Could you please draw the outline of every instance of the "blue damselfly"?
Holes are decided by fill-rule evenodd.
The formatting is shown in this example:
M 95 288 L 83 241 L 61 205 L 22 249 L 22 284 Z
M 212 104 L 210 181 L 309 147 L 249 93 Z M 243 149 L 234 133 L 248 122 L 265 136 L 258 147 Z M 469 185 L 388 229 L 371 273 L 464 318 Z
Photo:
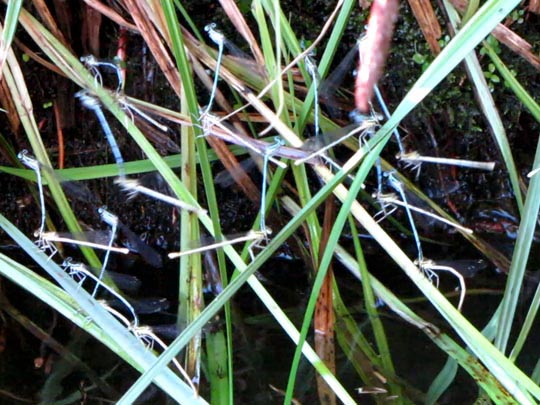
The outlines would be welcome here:
M 121 178 L 125 177 L 124 159 L 123 158 L 115 138 L 104 114 L 99 101 L 95 96 L 91 96 L 87 91 L 83 90 L 76 93 L 76 94 L 85 108 L 92 110 L 95 114 L 101 126 L 109 144 L 119 170 L 119 175 Z

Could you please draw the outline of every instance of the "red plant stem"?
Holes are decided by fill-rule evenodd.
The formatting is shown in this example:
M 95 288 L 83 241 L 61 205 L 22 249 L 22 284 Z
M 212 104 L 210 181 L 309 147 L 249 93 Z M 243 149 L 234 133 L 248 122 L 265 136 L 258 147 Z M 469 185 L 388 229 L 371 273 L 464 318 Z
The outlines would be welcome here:
M 126 79 L 126 68 L 127 52 L 128 32 L 127 28 L 123 27 L 120 27 L 118 42 L 117 53 L 116 55 L 121 64 L 120 69 L 122 79 L 122 83 L 124 86 Z M 123 90 L 123 85 L 122 88 Z
M 366 37 L 362 42 L 360 50 L 361 54 L 361 61 L 356 79 L 355 88 L 355 104 L 357 109 L 362 113 L 369 113 L 370 109 L 370 102 L 374 92 L 373 89 L 382 74 L 384 65 L 388 54 L 392 37 L 394 25 L 398 15 L 399 4 L 399 0 L 374 0 L 371 8 Z
M 55 122 L 57 130 L 58 148 L 58 165 L 59 169 L 63 169 L 65 161 L 65 152 L 64 137 L 60 109 L 56 100 L 53 105 L 53 109 L 55 118 Z

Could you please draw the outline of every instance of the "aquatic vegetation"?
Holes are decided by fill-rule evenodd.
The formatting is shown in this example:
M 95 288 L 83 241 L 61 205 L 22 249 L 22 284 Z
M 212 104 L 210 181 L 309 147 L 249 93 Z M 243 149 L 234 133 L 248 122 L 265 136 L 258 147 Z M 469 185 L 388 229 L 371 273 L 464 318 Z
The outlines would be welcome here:
M 375 402 L 437 402 L 445 395 L 456 403 L 459 369 L 470 377 L 468 392 L 480 392 L 478 400 L 536 403 L 539 399 L 538 370 L 529 371 L 516 360 L 530 337 L 539 297 L 520 304 L 518 290 L 527 293 L 540 199 L 538 139 L 529 133 L 521 138 L 516 130 L 520 125 L 538 129 L 540 110 L 534 81 L 521 79 L 540 66 L 531 46 L 511 28 L 529 24 L 518 0 L 488 0 L 480 8 L 444 1 L 445 10 L 425 8 L 423 13 L 398 2 L 374 1 L 375 13 L 365 42 L 362 39 L 368 10 L 355 10 L 358 1 L 340 0 L 327 9 L 321 6 L 320 24 L 311 23 L 309 15 L 288 12 L 286 3 L 264 1 L 197 4 L 147 1 L 84 2 L 84 35 L 76 39 L 66 31 L 72 4 L 57 4 L 56 14 L 37 1 L 32 9 L 8 1 L 0 46 L 5 117 L 0 140 L 5 160 L 0 168 L 6 180 L 6 194 L 21 199 L 21 208 L 0 211 L 0 226 L 10 238 L 0 253 L 1 275 L 12 282 L 0 294 L 3 312 L 17 321 L 4 323 L 35 335 L 66 362 L 66 375 L 85 375 L 63 392 L 57 380 L 49 377 L 39 390 L 42 401 L 85 401 L 104 397 L 118 403 L 132 403 L 142 395 L 161 395 L 161 391 L 181 403 L 287 402 L 361 402 L 368 396 Z M 66 342 L 50 320 L 49 307 L 65 317 L 61 325 L 75 325 L 107 348 L 82 356 L 88 338 Z M 27 290 L 47 311 L 16 309 L 24 300 L 8 302 L 12 293 Z M 110 271 L 115 266 L 141 279 L 130 291 L 122 291 Z M 202 8 L 222 17 L 213 21 L 201 21 Z M 410 368 L 404 357 L 410 353 L 424 363 Z M 223 167 L 235 183 L 215 180 Z M 49 103 L 49 91 L 57 93 L 52 109 L 35 108 Z M 32 196 L 23 199 L 20 183 L 25 180 Z M 492 289 L 489 283 L 503 273 L 507 279 Z M 523 323 L 514 322 L 518 309 L 527 314 Z M 240 164 L 238 158 L 248 154 L 256 163 Z M 474 310 L 490 301 L 480 319 Z M 484 201 L 502 205 L 485 210 Z M 249 285 L 251 295 L 240 303 Z M 527 150 L 526 161 L 516 151 Z

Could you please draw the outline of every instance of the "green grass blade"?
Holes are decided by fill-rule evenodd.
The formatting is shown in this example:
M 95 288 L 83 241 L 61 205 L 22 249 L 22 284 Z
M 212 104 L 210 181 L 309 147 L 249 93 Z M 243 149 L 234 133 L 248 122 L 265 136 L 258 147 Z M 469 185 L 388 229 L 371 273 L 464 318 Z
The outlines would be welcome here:
M 12 0 L 8 2 L 5 19 L 4 20 L 4 25 L 2 28 L 2 34 L 0 38 L 0 78 L 1 80 L 3 67 L 5 62 L 8 51 L 10 49 L 15 33 L 18 22 L 18 18 L 23 2 L 22 0 Z
M 69 296 L 75 299 L 80 307 L 102 331 L 105 336 L 100 336 L 100 341 L 109 342 L 110 346 L 118 350 L 117 353 L 122 357 L 128 357 L 130 362 L 140 369 L 148 368 L 153 363 L 155 356 L 151 355 L 137 339 L 110 314 L 103 308 L 85 291 L 55 263 L 53 262 L 42 252 L 12 224 L 0 213 L 0 227 L 28 253 L 64 290 Z M 169 370 L 163 370 L 156 378 L 156 383 L 172 396 L 176 398 L 193 399 L 193 393 L 188 386 Z M 49 302 L 55 304 L 55 308 L 66 314 L 65 306 L 59 304 L 58 300 L 53 300 L 49 297 Z M 49 295 L 51 289 L 38 286 L 39 292 Z M 18 274 L 12 272 L 11 277 L 20 277 L 25 275 L 19 272 Z M 34 282 L 31 277 L 26 276 L 22 281 Z

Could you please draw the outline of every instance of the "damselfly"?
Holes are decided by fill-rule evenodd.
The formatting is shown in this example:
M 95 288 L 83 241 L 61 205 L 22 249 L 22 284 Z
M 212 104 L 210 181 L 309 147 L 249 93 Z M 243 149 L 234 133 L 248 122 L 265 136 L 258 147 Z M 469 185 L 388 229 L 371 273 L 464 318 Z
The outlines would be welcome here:
M 261 189 L 260 216 L 260 230 L 263 234 L 267 234 L 266 221 L 266 197 L 267 185 L 268 167 L 268 163 L 270 158 L 280 147 L 284 145 L 284 141 L 279 137 L 275 137 L 274 144 L 269 145 L 267 149 L 264 151 L 263 158 L 263 176 Z
M 147 263 L 153 267 L 160 268 L 163 266 L 161 255 L 148 245 L 137 235 L 120 221 L 118 221 L 118 231 L 123 237 L 123 242 L 126 247 L 109 246 L 112 235 L 111 231 L 89 231 L 72 233 L 70 232 L 45 232 L 42 238 L 45 243 L 66 243 L 80 246 L 84 246 L 101 250 L 124 254 L 137 253 Z
M 25 149 L 18 154 L 18 158 L 23 164 L 31 169 L 35 172 L 38 186 L 38 191 L 40 203 L 40 210 L 41 214 L 40 225 L 37 232 L 39 238 L 41 241 L 41 236 L 44 232 L 46 219 L 46 209 L 45 205 L 43 187 L 43 183 L 41 171 L 41 167 L 39 163 L 35 157 L 31 156 L 27 150 Z
M 312 54 L 307 54 L 304 59 L 305 67 L 307 71 L 310 75 L 312 80 L 312 86 L 314 90 L 314 118 L 315 136 L 318 136 L 320 132 L 319 119 L 319 100 L 318 89 L 320 82 L 320 77 L 317 66 L 315 62 L 312 57 Z
M 123 78 L 122 73 L 120 67 L 116 64 L 111 62 L 103 61 L 98 60 L 95 56 L 91 55 L 81 56 L 80 60 L 94 76 L 96 82 L 101 86 L 103 85 L 103 82 L 100 70 L 99 69 L 103 67 L 108 68 L 115 72 L 118 80 L 118 83 L 116 91 L 118 93 L 122 90 L 123 86 Z
M 244 242 L 250 242 L 250 253 L 253 257 L 251 250 L 259 242 L 260 242 L 266 238 L 271 234 L 271 230 L 267 227 L 265 232 L 251 230 L 245 234 L 232 236 L 216 242 L 203 245 L 187 250 L 179 252 L 173 252 L 168 254 L 169 259 L 173 259 L 192 254 L 204 252 L 210 250 L 217 249 L 222 247 Z
M 140 325 L 137 316 L 133 322 L 131 322 L 121 313 L 107 303 L 100 300 L 97 301 L 101 305 L 127 328 L 138 340 L 146 348 L 153 351 L 157 345 L 163 351 L 167 349 L 168 347 L 154 332 L 152 327 L 145 325 Z M 197 390 L 191 379 L 182 367 L 178 361 L 174 358 L 172 362 L 189 385 L 193 391 L 196 396 L 197 394 Z
M 216 29 L 216 23 L 207 24 L 204 29 L 208 34 L 209 38 L 218 46 L 218 52 L 214 74 L 214 79 L 209 102 L 201 115 L 203 116 L 210 113 L 217 89 L 217 85 L 219 78 L 219 74 L 222 63 L 223 56 L 225 47 L 233 56 L 238 56 L 240 59 L 247 60 L 251 59 L 244 54 L 239 48 L 226 38 L 222 32 Z
M 422 262 L 424 260 L 422 248 L 419 235 L 416 226 L 415 222 L 412 215 L 412 211 L 407 201 L 405 193 L 403 184 L 397 177 L 394 172 L 386 172 L 386 178 L 389 186 L 395 190 L 400 196 L 403 202 L 405 203 L 404 206 L 409 222 L 414 239 L 416 244 L 418 255 L 418 262 Z
M 104 207 L 99 207 L 98 212 L 103 222 L 109 225 L 111 229 L 110 233 L 111 235 L 102 265 L 102 267 L 98 277 L 100 281 L 101 280 L 107 266 L 112 245 L 115 239 L 118 226 L 118 217 L 110 212 Z M 91 296 L 95 296 L 98 286 L 97 284 Z
M 460 297 L 459 302 L 457 308 L 460 312 L 462 307 L 466 293 L 466 286 L 464 278 L 462 274 L 461 274 L 452 267 L 451 266 L 439 264 L 432 260 L 428 260 L 424 259 L 423 261 L 414 261 L 419 267 L 427 276 L 432 282 L 435 278 L 435 285 L 438 289 L 439 285 L 439 276 L 434 272 L 445 271 L 450 273 L 458 279 L 460 286 Z
M 99 101 L 96 97 L 90 95 L 85 89 L 76 93 L 76 94 L 85 108 L 92 110 L 95 114 L 101 126 L 109 144 L 119 170 L 119 177 L 125 177 L 124 160 L 112 131 L 104 114 Z
M 210 38 L 218 47 L 218 54 L 216 63 L 216 67 L 214 73 L 214 80 L 213 85 L 211 91 L 210 99 L 204 111 L 203 110 L 203 115 L 208 114 L 211 110 L 216 90 L 217 92 L 217 85 L 219 78 L 219 72 L 223 55 L 224 49 L 225 38 L 222 33 L 215 29 L 216 25 L 214 22 L 205 26 L 205 30 L 208 34 Z
M 39 239 L 35 242 L 43 251 L 48 252 L 51 258 L 56 252 L 56 248 L 52 242 L 62 242 L 69 243 L 97 248 L 103 250 L 127 254 L 129 251 L 137 253 L 149 264 L 154 267 L 159 268 L 163 266 L 161 255 L 141 240 L 141 238 L 133 232 L 117 218 L 102 207 L 98 207 L 101 203 L 100 199 L 87 188 L 79 184 L 62 179 L 59 175 L 50 168 L 42 165 L 25 151 L 20 154 L 25 157 L 25 161 L 35 167 L 37 167 L 40 172 L 45 171 L 51 176 L 58 180 L 68 195 L 73 198 L 89 204 L 96 210 L 102 220 L 111 226 L 111 228 L 117 228 L 124 237 L 129 249 L 109 247 L 111 239 L 114 237 L 113 233 L 101 231 L 90 231 L 76 234 L 70 233 L 44 232 L 36 231 L 35 236 Z M 42 190 L 41 173 L 37 178 Z M 107 252 L 104 265 L 106 265 L 108 258 Z M 114 227 L 110 224 L 117 223 Z
M 431 163 L 445 165 L 450 165 L 468 168 L 490 171 L 493 171 L 495 166 L 495 162 L 483 162 L 461 159 L 443 158 L 420 155 L 417 151 L 402 154 L 401 153 L 396 155 L 396 159 L 397 159 L 405 163 L 405 167 L 412 167 L 412 169 L 417 171 L 416 177 L 418 178 L 423 163 Z
M 138 318 L 133 308 L 127 300 L 97 277 L 82 263 L 73 262 L 73 259 L 69 257 L 65 259 L 62 265 L 67 274 L 71 277 L 81 286 L 82 286 L 86 279 L 92 280 L 95 284 L 93 297 L 99 288 L 100 288 L 106 291 L 125 306 L 133 318 L 132 324 L 138 325 Z
M 90 231 L 77 234 L 57 232 L 44 232 L 41 238 L 47 242 L 62 243 L 68 243 L 76 245 L 84 246 L 107 251 L 124 254 L 128 254 L 130 250 L 127 248 L 122 248 L 111 246 L 109 247 L 108 243 L 110 239 L 110 233 L 105 233 L 101 231 Z M 102 235 L 108 235 L 108 239 L 103 243 L 96 243 L 83 239 L 97 234 Z
M 396 194 L 392 193 L 388 193 L 384 194 L 377 194 L 374 196 L 381 206 L 385 208 L 392 207 L 392 212 L 384 212 L 384 216 L 388 216 L 394 211 L 396 206 L 400 206 L 404 208 L 407 208 L 417 213 L 427 216 L 440 222 L 455 228 L 462 232 L 469 234 L 471 234 L 474 232 L 469 228 L 465 227 L 453 221 L 448 220 L 440 216 L 410 204 L 406 202 L 399 199 Z
M 53 170 L 42 165 L 24 149 L 18 156 L 22 163 L 34 170 L 36 174 L 36 178 L 38 185 L 39 194 L 41 209 L 41 223 L 40 228 L 33 234 L 37 239 L 35 244 L 51 258 L 57 253 L 57 249 L 53 242 L 70 242 L 74 243 L 72 238 L 65 235 L 54 232 L 44 232 L 46 211 L 45 210 L 42 171 L 47 171 L 48 175 L 56 177 L 62 185 L 65 191 L 76 198 L 80 198 L 87 202 L 96 202 L 92 194 L 86 189 L 71 182 L 61 181 L 53 171 Z
M 207 213 L 206 210 L 187 203 L 170 196 L 151 189 L 144 186 L 140 183 L 140 180 L 123 178 L 119 178 L 114 181 L 120 185 L 122 189 L 128 193 L 128 197 L 129 199 L 133 198 L 140 193 L 159 200 L 177 207 L 181 209 L 196 213 L 198 215 L 203 215 Z
M 310 153 L 306 156 L 300 159 L 295 160 L 295 165 L 299 165 L 315 158 L 315 157 L 323 155 L 326 151 L 342 142 L 352 136 L 357 134 L 361 137 L 366 134 L 371 134 L 378 125 L 378 117 L 374 116 L 360 121 L 356 123 L 332 132 L 322 134 L 317 137 L 312 137 L 305 141 L 301 149 Z
M 144 346 L 150 350 L 154 350 L 156 345 L 161 349 L 165 351 L 168 347 L 154 332 L 150 326 L 137 326 L 135 327 L 131 327 L 130 329 L 133 334 Z M 176 367 L 181 374 L 192 389 L 195 395 L 197 395 L 197 390 L 190 377 L 182 367 L 176 358 L 173 358 L 172 362 Z

